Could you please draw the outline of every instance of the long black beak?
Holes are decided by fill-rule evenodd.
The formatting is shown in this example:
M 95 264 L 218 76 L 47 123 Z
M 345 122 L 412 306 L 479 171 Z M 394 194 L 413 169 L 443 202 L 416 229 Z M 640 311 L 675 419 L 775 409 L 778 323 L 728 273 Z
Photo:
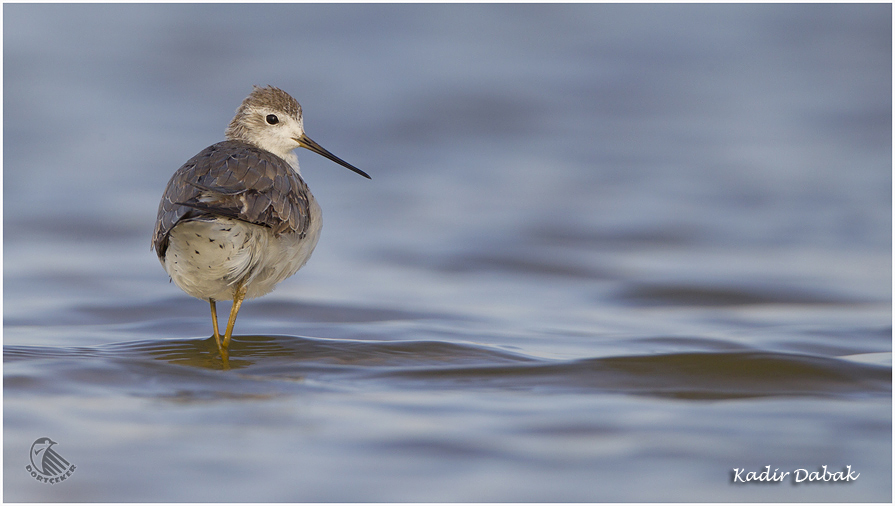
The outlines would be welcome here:
M 372 178 L 363 171 L 357 168 L 334 155 L 311 139 L 302 132 L 302 135 L 295 140 L 299 143 L 299 146 L 305 148 L 329 159 L 368 179 Z

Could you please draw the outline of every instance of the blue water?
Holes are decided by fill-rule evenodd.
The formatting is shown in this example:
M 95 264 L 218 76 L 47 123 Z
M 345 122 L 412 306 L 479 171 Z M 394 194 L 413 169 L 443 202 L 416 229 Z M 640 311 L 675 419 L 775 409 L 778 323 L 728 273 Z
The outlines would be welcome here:
M 891 5 L 3 5 L 3 314 L 3 499 L 10 501 L 228 502 L 233 501 L 588 501 L 892 501 L 891 385 L 892 309 Z M 302 173 L 324 210 L 324 234 L 308 265 L 271 294 L 242 306 L 228 371 L 215 354 L 207 303 L 188 297 L 170 282 L 148 246 L 159 198 L 173 171 L 201 149 L 223 138 L 223 130 L 253 84 L 279 86 L 301 101 L 308 136 L 373 176 L 369 181 L 307 151 L 298 152 Z M 859 478 L 841 483 L 738 483 L 734 469 L 763 470 L 784 472 L 852 469 Z M 61 483 L 41 484 L 27 472 L 29 448 L 44 436 L 76 470 Z

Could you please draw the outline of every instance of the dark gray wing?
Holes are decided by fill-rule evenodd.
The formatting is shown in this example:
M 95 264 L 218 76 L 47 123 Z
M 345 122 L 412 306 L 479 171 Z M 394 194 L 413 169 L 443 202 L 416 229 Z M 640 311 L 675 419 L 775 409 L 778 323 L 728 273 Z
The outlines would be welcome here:
M 225 141 L 210 146 L 195 156 L 178 169 L 169 181 L 160 203 L 151 247 L 163 258 L 168 244 L 168 234 L 178 222 L 186 220 L 200 220 L 218 216 L 233 218 L 268 227 L 277 235 L 284 233 L 305 233 L 310 225 L 310 206 L 307 186 L 286 161 L 270 153 L 245 143 L 236 141 Z

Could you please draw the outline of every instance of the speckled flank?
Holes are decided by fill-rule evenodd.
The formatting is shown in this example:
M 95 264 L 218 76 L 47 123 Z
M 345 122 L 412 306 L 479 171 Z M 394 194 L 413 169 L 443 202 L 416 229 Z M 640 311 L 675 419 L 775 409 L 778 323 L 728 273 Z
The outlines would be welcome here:
M 238 282 L 248 283 L 246 298 L 255 298 L 270 292 L 276 284 L 294 274 L 305 264 L 313 251 L 319 238 L 320 226 L 312 226 L 304 236 L 296 234 L 271 235 L 266 227 L 234 219 L 220 217 L 207 220 L 182 221 L 170 233 L 164 266 L 175 284 L 191 296 L 203 299 L 228 300 L 233 299 Z M 314 201 L 312 208 L 316 224 L 320 224 L 320 210 Z

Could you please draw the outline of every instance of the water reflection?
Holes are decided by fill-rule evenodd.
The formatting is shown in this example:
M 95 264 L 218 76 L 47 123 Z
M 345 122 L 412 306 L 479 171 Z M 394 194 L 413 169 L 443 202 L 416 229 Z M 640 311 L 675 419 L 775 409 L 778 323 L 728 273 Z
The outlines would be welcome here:
M 357 379 L 387 388 L 470 389 L 505 389 L 515 391 L 597 392 L 699 400 L 786 396 L 798 397 L 887 395 L 891 390 L 891 369 L 885 366 L 791 353 L 773 353 L 748 350 L 605 357 L 563 361 L 539 359 L 486 347 L 433 341 L 417 342 L 390 342 L 335 340 L 287 336 L 234 336 L 229 363 L 221 359 L 213 338 L 138 342 L 99 346 L 61 349 L 14 346 L 5 348 L 4 359 L 9 364 L 26 361 L 70 358 L 133 362 L 155 360 L 174 365 L 216 371 L 241 371 L 249 374 L 253 381 L 275 381 L 310 377 L 326 381 Z M 241 383 L 235 380 L 230 391 L 238 395 Z M 179 376 L 177 369 L 167 369 L 165 375 Z

